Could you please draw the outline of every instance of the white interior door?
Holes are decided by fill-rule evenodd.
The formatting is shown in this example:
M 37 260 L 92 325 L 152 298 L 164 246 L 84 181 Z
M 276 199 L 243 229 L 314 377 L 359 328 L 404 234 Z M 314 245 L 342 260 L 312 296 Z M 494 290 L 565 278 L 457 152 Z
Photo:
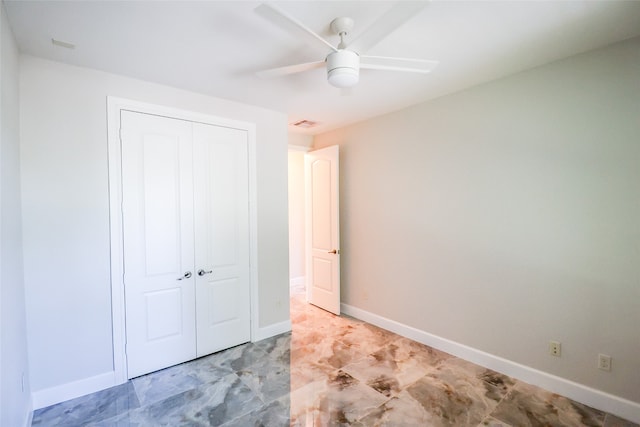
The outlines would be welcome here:
M 250 285 L 249 240 L 248 171 L 248 140 L 246 131 L 216 126 L 194 123 L 194 178 L 196 294 L 197 332 L 197 357 L 250 341 Z
M 196 352 L 194 250 L 192 125 L 188 122 L 123 110 L 121 118 L 123 246 L 128 378 L 134 377 L 178 363 L 195 358 Z
M 335 314 L 340 314 L 340 262 L 339 239 L 339 150 L 337 145 L 325 148 L 305 154 L 306 244 L 306 275 L 307 297 L 309 302 Z

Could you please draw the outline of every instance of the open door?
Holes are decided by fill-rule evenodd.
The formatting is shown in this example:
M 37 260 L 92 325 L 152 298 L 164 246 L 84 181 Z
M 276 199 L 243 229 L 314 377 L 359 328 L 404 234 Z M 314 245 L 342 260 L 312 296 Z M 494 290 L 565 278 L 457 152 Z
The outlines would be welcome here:
M 306 276 L 307 298 L 309 302 L 335 314 L 340 314 L 340 261 L 339 238 L 339 150 L 337 145 L 325 148 L 305 154 L 306 244 Z

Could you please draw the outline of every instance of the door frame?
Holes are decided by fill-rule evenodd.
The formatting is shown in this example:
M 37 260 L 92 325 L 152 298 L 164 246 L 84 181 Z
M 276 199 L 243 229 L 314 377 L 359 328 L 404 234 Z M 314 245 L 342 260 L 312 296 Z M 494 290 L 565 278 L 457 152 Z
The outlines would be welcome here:
M 116 385 L 124 383 L 128 380 L 127 369 L 124 276 L 122 207 L 121 154 L 120 128 L 121 124 L 121 111 L 126 110 L 218 126 L 227 127 L 246 131 L 248 138 L 249 247 L 250 278 L 250 317 L 251 341 L 257 340 L 258 324 L 258 272 L 257 268 L 258 252 L 257 227 L 256 130 L 255 123 L 233 120 L 211 115 L 141 102 L 117 97 L 107 96 L 108 174 L 110 239 L 110 260 L 113 358 L 114 379 Z

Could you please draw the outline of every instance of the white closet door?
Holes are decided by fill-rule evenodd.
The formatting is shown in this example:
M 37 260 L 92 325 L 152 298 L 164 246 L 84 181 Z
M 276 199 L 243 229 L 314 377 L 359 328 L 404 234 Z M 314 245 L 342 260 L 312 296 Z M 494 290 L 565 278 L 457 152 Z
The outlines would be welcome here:
M 134 377 L 195 358 L 196 354 L 194 244 L 192 123 L 188 122 L 145 114 L 123 111 L 121 119 L 124 269 L 128 378 Z
M 246 131 L 216 126 L 193 123 L 194 157 L 195 246 L 196 284 L 197 342 L 197 357 L 250 341 L 250 294 L 248 184 L 248 139 Z

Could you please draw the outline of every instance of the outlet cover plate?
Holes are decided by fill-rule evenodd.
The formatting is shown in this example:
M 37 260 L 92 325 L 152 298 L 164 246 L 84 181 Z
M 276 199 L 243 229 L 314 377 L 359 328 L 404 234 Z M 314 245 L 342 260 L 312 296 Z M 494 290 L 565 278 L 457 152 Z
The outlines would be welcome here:
M 598 368 L 605 371 L 611 371 L 611 368 L 612 360 L 611 356 L 603 354 L 599 354 L 598 357 Z

